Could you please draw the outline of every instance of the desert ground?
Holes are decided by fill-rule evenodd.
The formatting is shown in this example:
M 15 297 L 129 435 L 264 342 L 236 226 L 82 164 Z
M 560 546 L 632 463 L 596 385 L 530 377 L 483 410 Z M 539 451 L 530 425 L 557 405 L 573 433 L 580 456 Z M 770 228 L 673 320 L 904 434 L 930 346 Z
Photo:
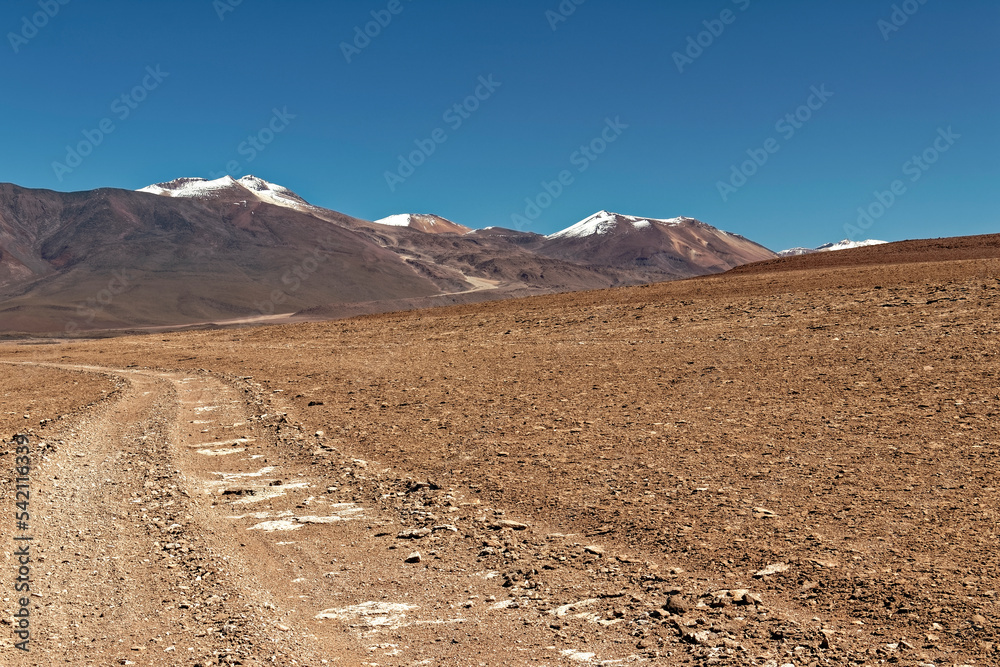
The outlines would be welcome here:
M 970 255 L 933 247 L 899 262 L 808 260 L 677 282 L 301 324 L 56 342 L 37 339 L 0 343 L 0 468 L 3 605 L 0 652 L 3 665 L 791 665 L 1000 665 L 998 508 L 1000 475 L 1000 248 L 995 244 Z M 28 534 L 31 542 L 30 653 L 14 648 L 16 557 L 10 536 Z M 15 527 L 13 435 L 29 433 L 32 461 L 29 530 Z

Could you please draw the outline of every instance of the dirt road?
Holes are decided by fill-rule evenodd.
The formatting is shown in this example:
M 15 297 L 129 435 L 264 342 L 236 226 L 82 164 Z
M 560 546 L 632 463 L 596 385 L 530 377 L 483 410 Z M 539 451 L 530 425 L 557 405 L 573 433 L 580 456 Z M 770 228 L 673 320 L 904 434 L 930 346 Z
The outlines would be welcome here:
M 245 451 L 236 445 L 254 428 L 246 423 L 246 407 L 228 387 L 211 378 L 162 373 L 118 372 L 76 367 L 81 370 L 110 375 L 119 386 L 118 393 L 86 417 L 35 443 L 36 450 L 48 452 L 36 464 L 32 509 L 35 558 L 35 611 L 30 655 L 18 657 L 21 664 L 215 664 L 228 658 L 244 658 L 263 649 L 275 656 L 315 657 L 288 633 L 277 629 L 278 616 L 260 587 L 261 563 L 253 568 L 233 545 L 243 539 L 240 523 L 211 510 L 227 479 L 240 479 L 241 467 L 234 457 L 212 456 Z M 253 538 L 265 553 L 269 544 Z
M 547 616 L 555 620 L 572 610 L 531 610 L 537 622 L 527 623 L 513 600 L 496 600 L 499 572 L 436 566 L 451 548 L 479 550 L 456 525 L 469 507 L 477 509 L 484 530 L 512 533 L 527 527 L 514 521 L 509 527 L 484 518 L 490 511 L 425 482 L 386 481 L 377 463 L 344 457 L 315 434 L 306 435 L 283 414 L 260 413 L 251 383 L 234 377 L 226 382 L 206 372 L 163 372 L 62 365 L 51 367 L 105 375 L 118 389 L 85 416 L 65 423 L 34 442 L 36 458 L 32 499 L 34 575 L 30 653 L 13 650 L 14 640 L 2 639 L 6 664 L 140 665 L 295 664 L 427 664 L 460 653 L 469 665 L 595 656 L 589 649 L 601 640 L 581 636 L 580 650 L 549 646 Z M 384 506 L 372 507 L 355 503 L 367 484 L 400 490 L 383 496 Z M 485 642 L 469 650 L 482 637 L 502 637 L 506 631 L 522 649 Z M 303 460 L 288 443 L 316 440 L 313 456 Z M 401 525 L 409 514 L 434 524 L 423 528 Z M 509 537 L 495 543 L 498 548 L 518 548 Z M 428 509 L 446 503 L 440 521 Z M 415 557 L 417 539 L 426 551 Z

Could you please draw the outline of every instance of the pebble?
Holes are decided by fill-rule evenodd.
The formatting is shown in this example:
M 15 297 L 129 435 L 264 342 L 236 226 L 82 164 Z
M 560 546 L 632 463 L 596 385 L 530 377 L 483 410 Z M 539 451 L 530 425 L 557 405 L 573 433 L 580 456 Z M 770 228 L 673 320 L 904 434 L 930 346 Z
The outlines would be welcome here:
M 422 562 L 422 555 L 418 552 L 412 552 L 405 560 L 406 563 L 418 563 Z

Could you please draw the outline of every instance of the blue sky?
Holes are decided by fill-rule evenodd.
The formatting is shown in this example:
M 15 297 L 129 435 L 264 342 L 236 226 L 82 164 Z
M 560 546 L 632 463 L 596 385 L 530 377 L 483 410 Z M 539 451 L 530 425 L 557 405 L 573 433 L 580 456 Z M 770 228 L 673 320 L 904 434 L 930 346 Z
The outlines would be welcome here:
M 313 203 L 369 220 L 404 211 L 436 213 L 471 227 L 498 225 L 551 233 L 602 209 L 651 217 L 691 216 L 778 249 L 856 237 L 890 240 L 1000 232 L 1000 4 L 992 0 L 687 1 L 525 0 L 337 0 L 175 0 L 169 3 L 65 0 L 7 0 L 0 11 L 4 97 L 0 181 L 65 191 L 112 187 L 132 189 L 182 176 L 254 175 L 288 186 Z

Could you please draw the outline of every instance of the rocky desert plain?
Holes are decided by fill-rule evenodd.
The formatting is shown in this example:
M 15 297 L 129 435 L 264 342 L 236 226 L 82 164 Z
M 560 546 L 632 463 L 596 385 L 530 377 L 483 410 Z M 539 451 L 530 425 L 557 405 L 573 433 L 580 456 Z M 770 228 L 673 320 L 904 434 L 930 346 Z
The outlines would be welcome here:
M 817 665 L 984 666 L 1000 664 L 998 507 L 1000 478 L 1000 235 L 887 245 L 769 261 L 698 279 L 298 324 L 69 339 L 9 338 L 0 344 L 0 530 L 3 536 L 0 654 L 2 665 L 739 665 L 811 667 Z M 30 521 L 16 526 L 17 433 L 28 435 Z M 20 569 L 16 536 L 30 536 L 30 593 L 14 592 Z M 22 596 L 28 601 L 30 651 L 16 649 Z

